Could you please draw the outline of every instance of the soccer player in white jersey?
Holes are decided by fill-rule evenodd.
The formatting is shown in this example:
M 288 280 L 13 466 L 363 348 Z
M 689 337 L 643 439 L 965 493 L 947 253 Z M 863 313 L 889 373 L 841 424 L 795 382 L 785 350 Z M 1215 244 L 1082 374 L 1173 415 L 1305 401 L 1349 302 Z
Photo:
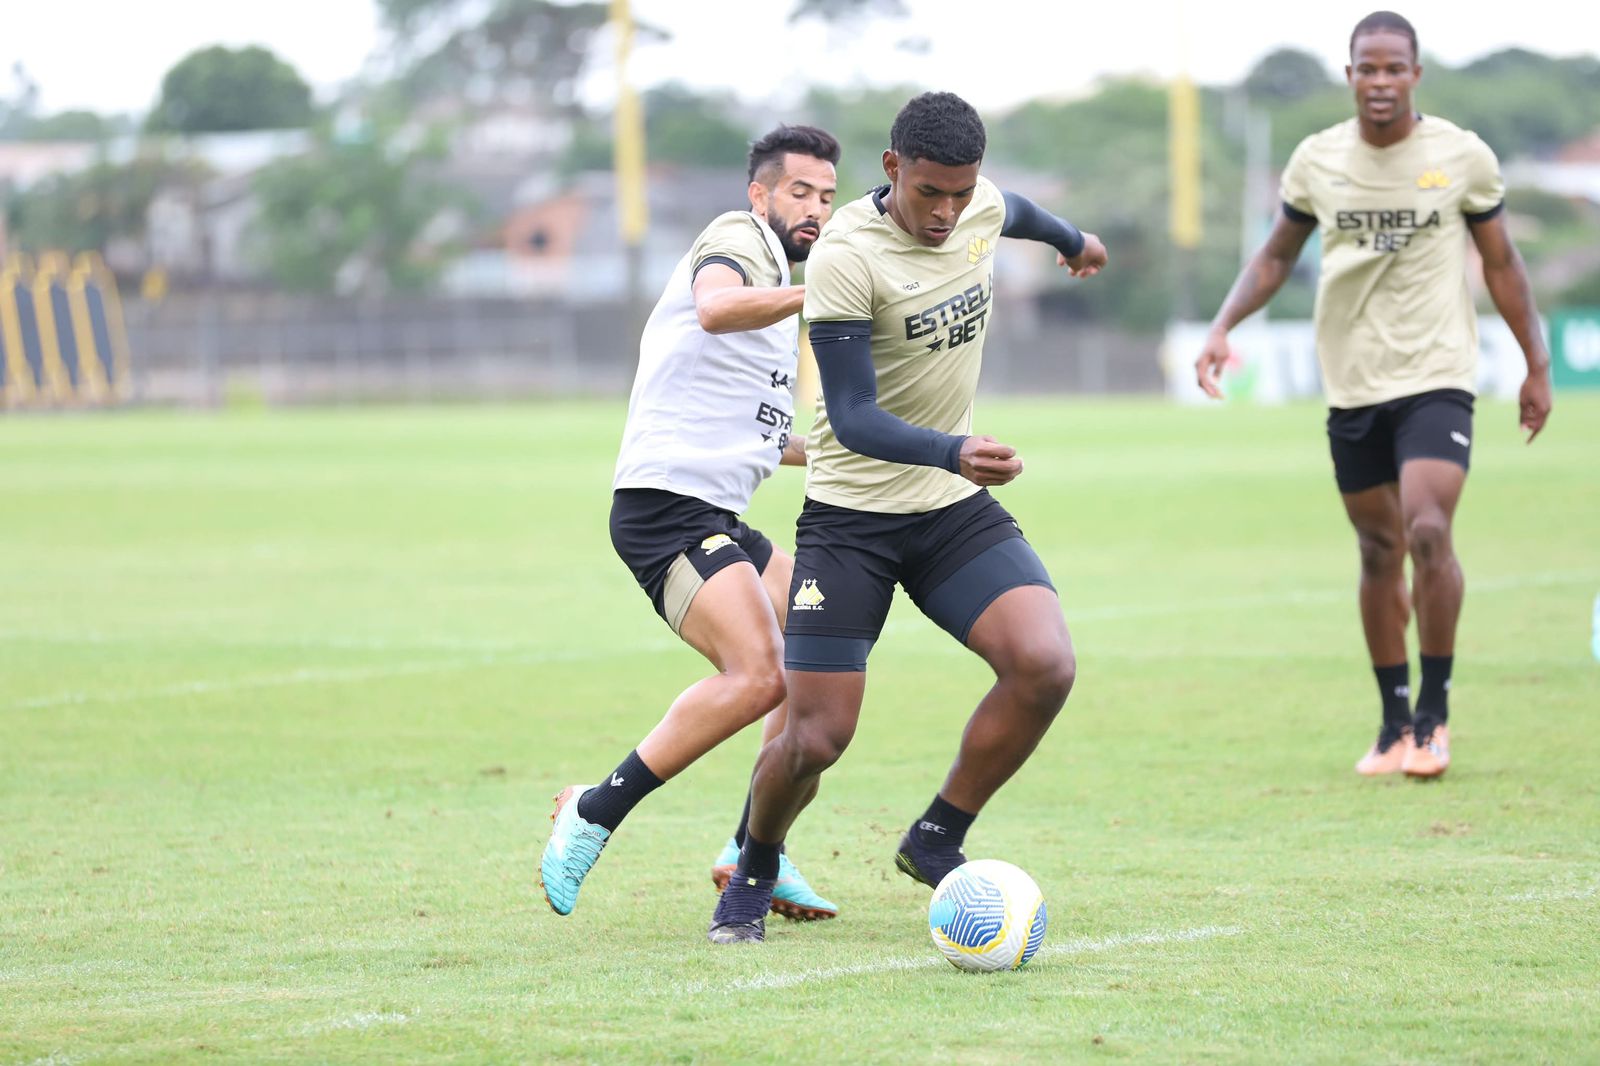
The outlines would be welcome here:
M 805 287 L 791 283 L 791 267 L 805 260 L 831 214 L 840 146 L 830 134 L 811 126 L 781 126 L 754 144 L 749 155 L 749 211 L 728 212 L 710 223 L 676 267 L 642 334 L 639 364 L 615 473 L 610 528 L 614 547 L 672 630 L 718 671 L 678 694 L 657 726 L 597 786 L 569 786 L 557 795 L 552 832 L 541 860 L 541 883 L 548 903 L 561 916 L 573 911 L 582 882 L 618 825 L 643 798 L 731 735 L 765 716 L 764 741 L 783 729 L 785 690 L 781 637 L 793 559 L 739 519 L 757 487 L 780 464 L 805 465 L 805 439 L 792 434 L 792 390 L 797 368 L 798 319 Z M 838 908 L 815 893 L 785 855 L 780 888 L 771 909 L 795 919 L 832 918 Z
M 897 582 L 926 616 L 988 663 L 996 681 L 973 712 L 943 786 L 900 840 L 895 865 L 906 875 L 931 887 L 964 860 L 963 836 L 995 791 L 1023 764 L 1060 710 L 1074 680 L 1076 664 L 1062 609 L 1046 569 L 1009 513 L 985 489 L 1011 482 L 1023 469 L 1014 449 L 973 431 L 973 406 L 984 343 L 995 313 L 994 256 L 1002 235 L 1038 241 L 1055 248 L 1057 262 L 1079 276 L 1095 275 L 1107 261 L 1101 241 L 979 175 L 987 135 L 975 109 L 952 93 L 924 93 L 905 104 L 894 121 L 883 163 L 889 183 L 841 208 L 817 244 L 808 268 L 805 310 L 824 395 L 808 443 L 807 499 L 799 519 L 785 652 L 789 697 L 787 726 L 758 756 L 745 845 L 707 933 L 715 943 L 759 942 L 781 872 L 782 844 L 795 817 L 815 797 L 822 772 L 838 759 L 853 735 L 863 705 L 868 655 L 883 627 Z
M 1382 703 L 1382 722 L 1376 741 L 1355 767 L 1364 776 L 1402 772 L 1417 778 L 1436 778 L 1449 767 L 1448 698 L 1464 584 L 1452 537 L 1452 521 L 1469 466 L 1478 351 L 1475 313 L 1466 278 L 1467 234 L 1481 255 L 1487 290 L 1523 350 L 1528 372 L 1520 393 L 1519 421 L 1531 441 L 1543 428 L 1552 406 L 1549 360 L 1524 265 L 1508 233 L 1503 213 L 1503 184 L 1493 151 L 1471 132 L 1413 109 L 1412 93 L 1422 75 L 1415 29 L 1399 14 L 1383 10 L 1365 17 L 1352 32 L 1347 79 L 1354 92 L 1357 116 L 1307 138 L 1296 148 L 1282 177 L 1282 211 L 1266 242 L 1240 275 L 1217 315 L 1196 366 L 1199 385 L 1214 398 L 1229 355 L 1228 330 L 1266 304 L 1289 275 L 1309 234 L 1320 229 L 1323 259 L 1315 312 L 1317 348 L 1329 410 L 1327 423 L 1335 480 L 1359 544 L 1359 609 Z M 1406 630 L 1413 604 L 1417 612 L 1421 673 L 1414 712 L 1411 708 Z M 1404 576 L 1408 552 L 1414 573 L 1409 591 Z

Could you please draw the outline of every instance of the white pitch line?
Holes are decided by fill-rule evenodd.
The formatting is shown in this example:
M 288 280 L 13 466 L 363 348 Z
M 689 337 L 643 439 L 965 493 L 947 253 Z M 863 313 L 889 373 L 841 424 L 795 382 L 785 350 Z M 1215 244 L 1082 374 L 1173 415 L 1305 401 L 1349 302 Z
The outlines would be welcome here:
M 1600 892 L 1600 883 L 1583 888 L 1536 890 L 1502 897 L 1507 901 L 1522 902 L 1545 902 L 1575 900 L 1593 898 Z
M 191 680 L 143 689 L 94 692 L 69 692 L 17 701 L 0 706 L 0 713 L 99 703 L 120 703 L 179 696 L 207 695 L 256 689 L 323 683 L 343 683 L 458 670 L 484 666 L 533 665 L 607 657 L 622 651 L 636 654 L 676 647 L 676 641 L 645 641 L 622 650 L 615 647 L 505 656 L 484 656 L 389 666 L 339 668 L 304 668 L 282 673 L 235 679 Z
M 306 1036 L 344 1030 L 364 1030 L 377 1025 L 404 1025 L 411 1019 L 406 1014 L 395 1012 L 374 1012 L 368 1011 L 325 1022 L 307 1024 L 298 1030 L 299 1035 Z
M 680 987 L 682 994 L 698 994 L 707 992 L 734 993 L 788 988 L 807 983 L 836 980 L 845 977 L 947 966 L 948 962 L 941 956 L 930 954 L 913 958 L 886 959 L 850 966 L 812 969 L 789 974 L 768 974 L 734 980 L 723 984 L 695 983 Z M 1238 927 L 1204 926 L 1168 932 L 1152 932 L 1137 934 L 1121 934 L 1103 938 L 1078 938 L 1042 947 L 1034 959 L 1051 956 L 1095 953 L 1133 946 L 1191 942 L 1238 935 L 1244 931 Z

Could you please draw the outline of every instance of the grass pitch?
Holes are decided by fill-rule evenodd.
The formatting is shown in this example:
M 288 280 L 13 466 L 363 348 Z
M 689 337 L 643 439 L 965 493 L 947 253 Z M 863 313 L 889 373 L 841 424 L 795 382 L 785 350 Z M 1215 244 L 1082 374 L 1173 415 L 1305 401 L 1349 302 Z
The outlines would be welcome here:
M 1189 409 L 1125 399 L 980 403 L 980 428 L 1020 447 L 1028 470 L 1000 495 L 1056 577 L 1080 657 L 1079 683 L 1052 735 L 974 826 L 968 853 L 1017 861 L 1045 890 L 1052 922 L 1042 955 L 1018 974 L 966 976 L 939 960 L 926 934 L 926 891 L 892 872 L 894 841 L 939 785 L 987 671 L 899 598 L 873 659 L 862 729 L 791 838 L 791 851 L 843 916 L 806 927 L 775 922 L 762 950 L 713 949 L 702 937 L 713 904 L 707 868 L 735 822 L 756 739 L 740 736 L 649 799 L 615 836 L 570 919 L 551 915 L 534 886 L 552 792 L 613 767 L 703 666 L 657 619 L 609 547 L 606 518 L 620 404 L 0 420 L 0 1062 L 339 1061 L 1005 1062 L 1024 1061 L 1595 1061 L 1600 1054 L 1600 667 L 1588 653 L 1591 605 L 1600 586 L 1600 396 L 1561 395 L 1546 437 L 1523 448 L 1509 405 L 1480 405 L 1475 462 L 1456 530 L 1468 584 L 1452 701 L 1455 766 L 1439 784 L 1359 780 L 1350 769 L 1376 731 L 1376 696 L 1355 612 L 1356 549 L 1333 486 L 1317 407 Z M 750 519 L 787 547 L 801 496 L 800 472 L 783 468 L 759 494 Z

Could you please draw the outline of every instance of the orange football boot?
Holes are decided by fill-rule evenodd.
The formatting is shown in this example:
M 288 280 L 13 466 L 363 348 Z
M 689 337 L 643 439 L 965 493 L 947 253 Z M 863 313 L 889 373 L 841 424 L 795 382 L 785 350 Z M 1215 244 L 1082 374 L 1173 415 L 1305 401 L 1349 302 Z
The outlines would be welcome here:
M 1450 760 L 1448 726 L 1441 724 L 1434 727 L 1433 731 L 1423 742 L 1410 745 L 1404 757 L 1402 769 L 1405 774 L 1414 778 L 1437 778 L 1447 770 Z
M 1411 731 L 1408 727 L 1400 735 L 1384 746 L 1382 733 L 1367 754 L 1360 759 L 1355 766 L 1356 772 L 1364 776 L 1375 776 L 1401 772 L 1414 745 Z

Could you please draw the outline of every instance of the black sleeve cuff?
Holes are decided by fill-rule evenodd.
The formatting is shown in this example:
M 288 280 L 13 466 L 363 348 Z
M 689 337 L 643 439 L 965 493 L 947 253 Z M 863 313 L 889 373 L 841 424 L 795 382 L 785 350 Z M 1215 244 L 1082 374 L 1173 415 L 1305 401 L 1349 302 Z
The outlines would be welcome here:
M 740 275 L 746 285 L 750 284 L 750 280 L 744 267 L 730 257 L 719 255 L 709 255 L 694 266 L 691 276 L 691 282 L 705 266 L 712 264 L 724 265 L 732 269 Z
M 1317 222 L 1317 217 L 1313 214 L 1305 212 L 1284 201 L 1282 205 L 1283 214 L 1292 221 L 1303 224 L 1313 224 Z
M 1504 211 L 1504 201 L 1485 211 L 1476 213 L 1462 212 L 1468 223 L 1475 224 L 1490 221 Z
M 813 346 L 839 341 L 860 340 L 870 340 L 871 324 L 870 320 L 846 320 L 842 321 L 824 321 L 808 323 L 808 336 Z

